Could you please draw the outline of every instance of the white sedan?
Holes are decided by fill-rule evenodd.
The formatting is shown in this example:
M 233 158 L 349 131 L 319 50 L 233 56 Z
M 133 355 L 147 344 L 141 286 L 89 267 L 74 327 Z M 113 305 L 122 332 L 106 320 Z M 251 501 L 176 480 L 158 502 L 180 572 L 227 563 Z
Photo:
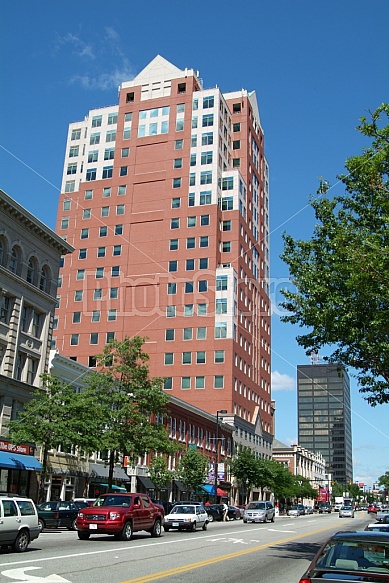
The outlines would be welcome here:
M 165 516 L 163 526 L 165 531 L 167 532 L 171 529 L 195 531 L 198 527 L 205 531 L 207 528 L 209 521 L 208 515 L 205 509 L 202 505 L 176 504 L 169 513 Z

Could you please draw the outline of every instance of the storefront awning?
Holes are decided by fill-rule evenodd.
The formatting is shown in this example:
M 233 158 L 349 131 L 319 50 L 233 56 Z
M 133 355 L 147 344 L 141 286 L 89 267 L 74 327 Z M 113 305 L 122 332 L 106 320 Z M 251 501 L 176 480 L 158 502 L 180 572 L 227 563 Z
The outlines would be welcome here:
M 103 478 L 107 479 L 109 475 L 109 467 L 102 464 L 95 464 L 91 463 L 90 466 L 91 478 Z M 129 476 L 126 473 L 123 468 L 114 467 L 113 477 L 115 480 L 119 480 L 129 482 L 130 480 Z
M 182 482 L 178 480 L 174 480 L 174 483 L 178 489 L 182 492 L 186 492 L 186 488 L 185 487 L 182 483 Z
M 127 492 L 126 488 L 122 487 L 112 484 L 111 489 L 116 492 Z M 108 488 L 108 484 L 104 483 L 100 483 L 99 485 L 103 487 L 104 487 Z
M 155 485 L 153 483 L 148 477 L 142 476 L 137 476 L 138 479 L 141 483 L 146 489 L 155 489 Z
M 215 489 L 214 485 L 208 484 L 204 484 L 200 486 L 205 492 L 213 496 L 214 494 Z M 217 496 L 222 497 L 228 497 L 228 493 L 220 488 L 218 486 L 217 491 Z
M 4 452 L 0 452 L 0 467 L 13 469 L 26 470 L 41 471 L 42 465 L 34 456 L 26 455 Z

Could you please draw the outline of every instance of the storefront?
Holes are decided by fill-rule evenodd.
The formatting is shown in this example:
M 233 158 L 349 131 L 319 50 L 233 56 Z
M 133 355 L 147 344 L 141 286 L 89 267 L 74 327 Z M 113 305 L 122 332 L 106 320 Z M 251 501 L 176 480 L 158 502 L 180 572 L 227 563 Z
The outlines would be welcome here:
M 90 466 L 89 497 L 94 498 L 98 497 L 101 494 L 108 492 L 108 485 L 109 467 L 102 464 L 91 463 Z M 120 491 L 124 492 L 127 491 L 126 484 L 130 484 L 130 477 L 128 476 L 123 468 L 115 466 L 114 468 L 113 477 L 112 491 Z
M 36 473 L 41 471 L 42 467 L 41 463 L 33 456 L 34 450 L 33 446 L 25 444 L 15 445 L 8 441 L 4 440 L 0 440 L 0 491 L 29 497 L 36 499 L 38 488 L 38 482 Z

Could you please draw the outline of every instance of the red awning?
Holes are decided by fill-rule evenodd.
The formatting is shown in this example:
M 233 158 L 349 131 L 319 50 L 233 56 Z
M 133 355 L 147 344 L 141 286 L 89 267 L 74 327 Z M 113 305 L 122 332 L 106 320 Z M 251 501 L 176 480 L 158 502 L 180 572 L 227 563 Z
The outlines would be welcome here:
M 217 496 L 222 497 L 228 497 L 228 493 L 220 488 L 217 488 Z

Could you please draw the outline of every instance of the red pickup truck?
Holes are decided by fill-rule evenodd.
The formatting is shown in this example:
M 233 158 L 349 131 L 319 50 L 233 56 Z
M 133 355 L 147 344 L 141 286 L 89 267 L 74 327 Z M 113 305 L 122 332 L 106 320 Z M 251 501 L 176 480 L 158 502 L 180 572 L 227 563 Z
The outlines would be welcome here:
M 99 534 L 111 534 L 121 540 L 130 540 L 134 532 L 145 530 L 150 533 L 152 537 L 161 537 L 164 514 L 161 507 L 153 503 L 147 495 L 142 493 L 126 493 L 120 494 L 113 493 L 101 495 L 92 506 L 83 508 L 78 513 L 76 524 L 79 539 L 86 540 L 92 535 Z

